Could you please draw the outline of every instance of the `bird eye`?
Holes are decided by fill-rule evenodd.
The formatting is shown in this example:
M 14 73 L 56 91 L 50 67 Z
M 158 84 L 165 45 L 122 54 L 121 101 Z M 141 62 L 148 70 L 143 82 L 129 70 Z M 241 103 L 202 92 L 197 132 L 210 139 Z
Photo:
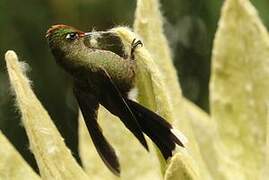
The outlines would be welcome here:
M 70 33 L 68 33 L 65 38 L 68 40 L 74 40 L 78 38 L 78 33 L 72 32 Z

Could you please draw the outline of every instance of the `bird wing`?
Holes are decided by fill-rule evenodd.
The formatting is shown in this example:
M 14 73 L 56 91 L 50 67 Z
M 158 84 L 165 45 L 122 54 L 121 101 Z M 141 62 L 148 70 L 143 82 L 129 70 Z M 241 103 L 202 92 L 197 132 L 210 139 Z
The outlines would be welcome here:
M 123 96 L 122 95 L 117 86 L 113 81 L 109 74 L 108 73 L 104 68 L 100 68 L 102 74 L 105 79 L 104 83 L 102 88 L 104 89 L 106 93 L 101 97 L 100 103 L 108 110 L 113 114 L 119 117 L 120 119 L 123 123 L 136 137 L 146 150 L 148 150 L 148 146 L 144 136 L 141 128 L 134 115 Z
M 80 108 L 90 135 L 95 146 L 97 151 L 104 162 L 107 166 L 114 174 L 119 176 L 120 172 L 120 165 L 118 159 L 114 150 L 112 146 L 107 141 L 102 133 L 102 131 L 98 124 L 97 119 L 97 114 L 99 106 L 98 100 L 97 99 L 94 95 L 89 92 L 86 92 L 82 90 L 77 86 L 75 85 L 74 89 L 74 93 L 78 102 Z
M 127 55 L 129 55 L 125 53 L 124 46 L 121 39 L 119 37 L 116 33 L 110 32 L 99 32 L 97 33 L 101 36 L 98 36 L 98 47 L 96 48 L 100 49 L 113 52 L 114 53 L 118 55 L 123 58 L 127 58 Z M 84 41 L 85 46 L 86 46 L 92 49 L 93 48 L 94 48 L 90 42 L 90 39 L 94 38 L 93 36 L 98 32 L 95 32 L 95 33 Z

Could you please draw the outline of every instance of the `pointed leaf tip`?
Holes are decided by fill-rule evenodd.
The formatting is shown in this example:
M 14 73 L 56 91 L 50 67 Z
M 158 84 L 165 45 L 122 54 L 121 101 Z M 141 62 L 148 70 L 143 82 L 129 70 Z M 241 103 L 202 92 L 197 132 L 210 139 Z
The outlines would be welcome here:
M 17 54 L 12 50 L 8 50 L 5 54 L 5 59 L 8 60 L 14 59 L 18 59 Z
M 84 179 L 89 179 L 78 164 L 73 157 L 70 151 L 66 146 L 60 134 L 51 119 L 47 112 L 42 105 L 32 90 L 30 85 L 29 80 L 25 73 L 24 74 L 25 69 L 18 60 L 17 54 L 13 51 L 8 51 L 5 56 L 6 60 L 7 68 L 12 89 L 14 90 L 14 94 L 16 98 L 17 105 L 21 113 L 22 121 L 26 130 L 27 135 L 29 139 L 31 149 L 36 159 L 41 175 L 43 179 L 77 179 L 75 178 Z

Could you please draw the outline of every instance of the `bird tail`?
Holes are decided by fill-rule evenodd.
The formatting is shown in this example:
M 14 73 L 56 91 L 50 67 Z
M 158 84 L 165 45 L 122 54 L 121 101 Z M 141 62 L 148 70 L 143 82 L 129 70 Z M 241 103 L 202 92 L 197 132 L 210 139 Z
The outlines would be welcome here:
M 127 103 L 134 115 L 142 131 L 157 145 L 165 159 L 167 159 L 172 156 L 172 153 L 176 146 L 176 144 L 181 145 L 179 146 L 185 147 L 184 146 L 181 140 L 174 133 L 171 125 L 164 119 L 155 113 L 135 102 L 129 99 L 127 99 Z

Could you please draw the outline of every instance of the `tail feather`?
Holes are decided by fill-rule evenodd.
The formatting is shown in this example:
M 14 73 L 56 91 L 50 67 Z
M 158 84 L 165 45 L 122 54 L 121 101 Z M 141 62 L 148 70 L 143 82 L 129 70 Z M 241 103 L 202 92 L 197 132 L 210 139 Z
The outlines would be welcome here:
M 172 152 L 175 148 L 177 144 L 183 147 L 183 144 L 171 130 L 172 130 L 172 126 L 164 119 L 155 113 L 151 111 L 137 103 L 133 101 L 128 99 L 127 103 L 131 109 L 135 116 L 143 132 L 157 145 L 165 159 L 167 159 L 172 156 Z

